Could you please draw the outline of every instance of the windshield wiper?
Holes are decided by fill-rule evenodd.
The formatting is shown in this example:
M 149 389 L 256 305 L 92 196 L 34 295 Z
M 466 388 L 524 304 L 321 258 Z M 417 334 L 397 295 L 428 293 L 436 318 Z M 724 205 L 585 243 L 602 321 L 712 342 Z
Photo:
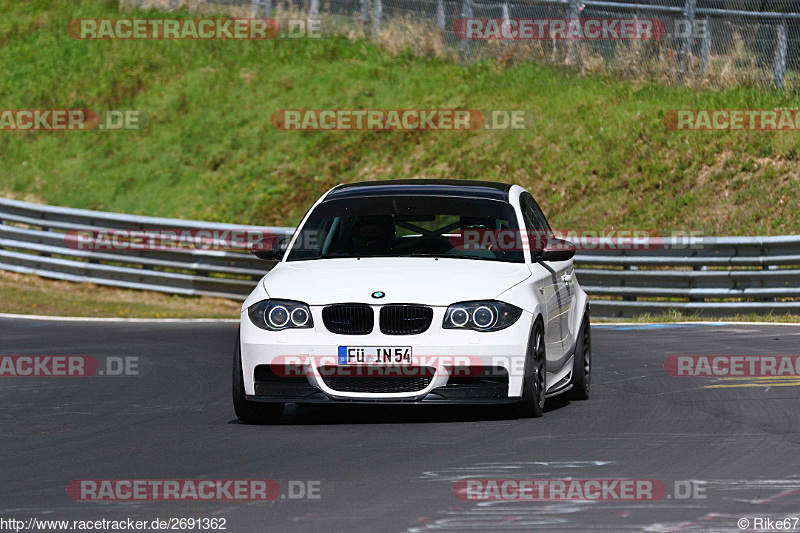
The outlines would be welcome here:
M 409 254 L 406 254 L 405 257 L 423 257 L 446 258 L 475 259 L 480 260 L 496 260 L 495 258 L 491 258 L 472 255 L 447 253 L 445 254 L 421 253 L 413 253 Z M 404 257 L 403 255 L 398 257 Z

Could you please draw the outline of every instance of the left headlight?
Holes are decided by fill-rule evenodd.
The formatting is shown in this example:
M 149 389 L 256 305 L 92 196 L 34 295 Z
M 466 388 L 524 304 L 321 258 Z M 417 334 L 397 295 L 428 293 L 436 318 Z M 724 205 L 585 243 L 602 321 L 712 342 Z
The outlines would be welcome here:
M 470 329 L 478 331 L 496 331 L 509 327 L 519 319 L 522 313 L 522 309 L 500 301 L 476 301 L 472 302 L 464 302 L 451 305 L 446 312 L 442 328 L 449 329 Z
M 253 324 L 262 329 L 273 331 L 277 331 L 292 328 L 313 328 L 313 321 L 309 307 L 304 303 L 285 300 L 264 300 L 251 305 L 248 309 L 248 316 Z

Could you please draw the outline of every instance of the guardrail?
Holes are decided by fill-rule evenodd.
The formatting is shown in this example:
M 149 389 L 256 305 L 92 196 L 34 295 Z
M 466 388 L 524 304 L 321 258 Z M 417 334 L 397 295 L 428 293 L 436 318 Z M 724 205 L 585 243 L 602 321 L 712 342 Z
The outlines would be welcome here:
M 800 313 L 800 236 L 774 237 L 713 237 L 665 239 L 658 249 L 645 251 L 607 250 L 579 253 L 575 259 L 577 277 L 590 296 L 594 316 L 625 317 L 646 313 L 660 313 L 672 309 L 707 315 L 727 316 L 748 313 Z M 256 231 L 281 236 L 291 236 L 293 228 L 263 227 L 130 215 L 43 205 L 0 198 L 0 269 L 57 279 L 189 295 L 200 295 L 242 299 L 272 265 L 243 251 L 191 249 L 94 251 L 68 245 L 70 232 L 87 229 Z
M 0 198 L 0 269 L 23 273 L 34 273 L 43 277 L 189 295 L 201 295 L 243 299 L 272 265 L 256 258 L 249 253 L 224 250 L 191 249 L 98 251 L 76 249 L 67 245 L 67 232 L 90 229 L 165 230 L 258 230 L 279 235 L 291 235 L 293 229 L 260 227 L 131 215 L 42 205 Z
M 713 316 L 731 316 L 737 314 L 800 313 L 800 236 L 777 236 L 773 237 L 707 237 L 666 239 L 658 249 L 643 251 L 602 251 L 578 254 L 575 258 L 577 279 L 592 299 L 593 314 L 598 316 L 627 317 L 647 313 L 659 314 L 669 310 L 679 310 L 686 313 Z

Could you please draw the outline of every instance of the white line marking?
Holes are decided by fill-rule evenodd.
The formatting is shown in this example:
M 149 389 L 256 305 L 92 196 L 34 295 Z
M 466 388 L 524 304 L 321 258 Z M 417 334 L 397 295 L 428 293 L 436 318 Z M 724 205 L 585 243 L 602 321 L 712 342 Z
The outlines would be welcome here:
M 12 314 L 0 313 L 0 318 L 38 320 L 57 321 L 78 321 L 101 322 L 151 322 L 174 323 L 239 323 L 239 319 L 188 318 L 127 318 L 105 317 L 75 317 L 53 316 L 32 315 Z

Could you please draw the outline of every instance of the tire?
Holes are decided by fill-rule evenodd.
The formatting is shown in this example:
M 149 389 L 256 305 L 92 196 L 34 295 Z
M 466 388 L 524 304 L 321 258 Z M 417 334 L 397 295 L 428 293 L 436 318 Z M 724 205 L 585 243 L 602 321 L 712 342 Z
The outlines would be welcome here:
M 250 401 L 246 400 L 244 385 L 241 358 L 240 336 L 237 332 L 236 348 L 233 360 L 232 383 L 232 393 L 234 409 L 238 419 L 247 424 L 277 424 L 281 419 L 284 408 L 284 403 L 263 403 Z
M 534 326 L 534 331 L 529 345 L 525 363 L 525 374 L 523 382 L 523 392 L 521 401 L 517 405 L 517 417 L 522 418 L 537 418 L 542 416 L 545 402 L 546 386 L 546 357 L 543 326 L 538 319 Z
M 572 388 L 567 394 L 568 400 L 584 401 L 589 399 L 590 391 L 591 365 L 591 332 L 590 319 L 588 311 L 584 316 L 578 336 L 577 340 L 573 365 L 573 372 L 571 380 Z

